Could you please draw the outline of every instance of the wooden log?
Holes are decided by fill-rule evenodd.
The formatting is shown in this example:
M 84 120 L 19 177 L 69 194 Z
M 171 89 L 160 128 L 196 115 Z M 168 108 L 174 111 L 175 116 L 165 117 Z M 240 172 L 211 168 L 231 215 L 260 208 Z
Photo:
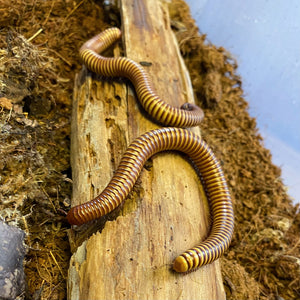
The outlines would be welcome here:
M 209 228 L 209 208 L 199 179 L 187 160 L 177 153 L 168 152 L 154 156 L 143 170 L 137 184 L 122 209 L 122 214 L 114 221 L 107 221 L 102 232 L 94 234 L 80 246 L 71 258 L 68 282 L 68 299 L 225 299 L 224 290 L 218 261 L 189 274 L 184 275 L 173 272 L 170 268 L 175 257 L 183 251 L 197 244 L 207 236 Z M 86 202 L 101 192 L 110 179 L 130 141 L 149 130 L 160 127 L 158 124 L 153 123 L 137 102 L 134 92 L 130 86 L 102 78 L 95 80 L 83 73 L 76 79 L 72 120 L 72 163 L 74 187 L 72 205 Z M 186 102 L 193 102 L 193 93 L 188 74 L 180 54 L 176 40 L 171 30 L 168 9 L 168 1 L 148 0 L 121 0 L 123 39 L 126 55 L 137 62 L 147 62 L 147 68 L 156 91 L 165 101 L 175 106 L 180 106 Z M 199 127 L 193 131 L 200 135 Z

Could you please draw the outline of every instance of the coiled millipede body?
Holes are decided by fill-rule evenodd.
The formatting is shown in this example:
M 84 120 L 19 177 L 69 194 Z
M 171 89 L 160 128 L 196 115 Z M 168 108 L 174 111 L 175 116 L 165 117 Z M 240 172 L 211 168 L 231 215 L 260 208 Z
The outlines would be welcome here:
M 178 272 L 186 272 L 191 271 L 201 266 L 212 262 L 221 256 L 229 246 L 233 234 L 234 220 L 233 211 L 230 194 L 219 162 L 212 151 L 204 141 L 200 137 L 185 129 L 177 128 L 164 128 L 151 131 L 139 137 L 129 146 L 122 159 L 113 177 L 101 194 L 94 199 L 86 203 L 71 208 L 67 216 L 69 223 L 79 225 L 101 217 L 107 214 L 116 208 L 127 196 L 133 187 L 147 159 L 156 153 L 166 150 L 175 150 L 183 152 L 189 156 L 200 173 L 210 205 L 212 220 L 212 226 L 211 231 L 207 239 L 197 246 L 186 251 L 177 257 L 173 264 L 173 269 Z
M 179 127 L 191 127 L 200 124 L 204 116 L 203 111 L 197 106 L 190 103 L 186 103 L 180 108 L 173 107 L 162 100 L 154 91 L 149 77 L 147 73 L 140 64 L 137 63 L 130 59 L 124 57 L 110 58 L 104 57 L 98 54 L 106 49 L 121 37 L 121 31 L 117 28 L 110 28 L 99 34 L 86 42 L 80 49 L 80 56 L 84 64 L 92 71 L 103 76 L 114 77 L 126 77 L 133 83 L 138 97 L 143 107 L 152 117 L 163 125 Z

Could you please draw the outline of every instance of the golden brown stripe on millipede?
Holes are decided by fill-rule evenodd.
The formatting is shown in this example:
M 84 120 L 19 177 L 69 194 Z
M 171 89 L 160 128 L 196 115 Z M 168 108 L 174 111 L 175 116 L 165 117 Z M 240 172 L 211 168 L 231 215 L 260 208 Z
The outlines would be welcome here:
M 94 199 L 86 203 L 71 208 L 67 216 L 68 221 L 72 224 L 79 225 L 103 216 L 115 209 L 125 199 L 135 183 L 139 175 L 146 160 L 156 153 L 166 150 L 177 150 L 185 153 L 191 158 L 201 175 L 210 204 L 210 208 L 212 216 L 212 228 L 208 238 L 199 245 L 188 250 L 176 258 L 173 264 L 174 270 L 178 272 L 187 272 L 195 269 L 205 264 L 211 263 L 222 255 L 229 246 L 232 237 L 234 222 L 233 212 L 231 200 L 228 189 L 220 164 L 211 150 L 203 140 L 198 136 L 187 130 L 178 128 L 164 128 L 151 131 L 139 137 L 129 146 L 122 159 L 119 166 L 110 182 L 101 194 Z
M 80 48 L 80 55 L 83 62 L 90 70 L 104 76 L 115 77 L 119 77 L 119 76 L 128 78 L 133 84 L 140 101 L 145 110 L 156 120 L 162 124 L 170 126 L 181 127 L 189 127 L 199 125 L 204 117 L 203 111 L 197 106 L 193 104 L 187 103 L 180 108 L 173 107 L 162 100 L 154 91 L 148 75 L 142 66 L 130 59 L 124 57 L 112 58 L 104 57 L 98 54 L 106 49 L 121 37 L 121 31 L 117 28 L 110 28 L 99 34 L 88 41 Z

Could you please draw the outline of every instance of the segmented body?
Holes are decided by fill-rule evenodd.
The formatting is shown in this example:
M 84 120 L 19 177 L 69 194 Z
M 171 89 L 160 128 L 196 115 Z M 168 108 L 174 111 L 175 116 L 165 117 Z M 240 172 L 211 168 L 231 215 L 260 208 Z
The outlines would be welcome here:
M 128 58 L 123 57 L 111 58 L 104 57 L 98 54 L 106 49 L 121 37 L 121 31 L 117 28 L 110 28 L 89 40 L 80 48 L 80 56 L 84 64 L 92 71 L 103 76 L 114 77 L 126 77 L 133 83 L 138 97 L 145 110 L 156 120 L 162 124 L 167 126 L 184 127 L 191 127 L 200 124 L 204 116 L 203 112 L 197 105 L 186 103 L 180 108 L 173 107 L 164 101 L 155 93 L 148 75 L 141 65 Z
M 125 153 L 113 177 L 110 182 L 100 195 L 88 202 L 74 207 L 68 213 L 67 218 L 70 223 L 78 225 L 82 224 L 105 215 L 115 209 L 125 199 L 135 183 L 147 159 L 157 152 L 168 150 L 177 150 L 185 153 L 191 158 L 201 175 L 209 201 L 213 221 L 211 231 L 207 239 L 199 245 L 186 251 L 175 259 L 173 266 L 174 270 L 178 272 L 187 272 L 206 264 L 210 263 L 220 257 L 229 246 L 232 237 L 234 222 L 233 210 L 229 191 L 219 162 L 207 144 L 198 136 L 187 130 L 178 128 L 163 128 L 148 132 L 135 140 L 129 147 Z

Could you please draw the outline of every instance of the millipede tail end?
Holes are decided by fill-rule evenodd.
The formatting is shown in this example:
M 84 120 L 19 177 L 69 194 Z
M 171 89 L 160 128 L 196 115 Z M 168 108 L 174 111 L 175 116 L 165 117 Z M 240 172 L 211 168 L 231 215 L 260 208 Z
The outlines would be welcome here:
M 179 273 L 185 273 L 189 271 L 189 267 L 187 262 L 185 258 L 181 256 L 179 256 L 174 260 L 173 265 L 173 270 Z

